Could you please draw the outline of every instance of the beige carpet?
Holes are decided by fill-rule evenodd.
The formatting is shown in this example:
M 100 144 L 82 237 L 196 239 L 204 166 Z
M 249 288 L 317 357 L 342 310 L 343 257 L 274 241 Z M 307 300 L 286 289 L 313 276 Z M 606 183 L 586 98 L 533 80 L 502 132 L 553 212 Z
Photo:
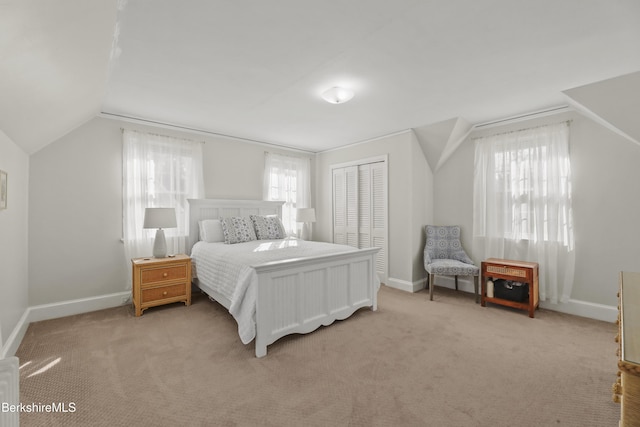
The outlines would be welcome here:
M 235 322 L 222 307 L 199 296 L 189 308 L 181 303 L 149 310 L 137 319 L 129 306 L 31 324 L 17 353 L 21 366 L 21 403 L 75 403 L 75 413 L 21 413 L 22 426 L 146 426 L 254 426 L 616 426 L 620 407 L 611 401 L 611 385 L 616 378 L 615 325 L 541 310 L 530 320 L 525 312 L 494 306 L 482 308 L 467 294 L 436 288 L 434 302 L 428 301 L 427 291 L 411 294 L 384 287 L 379 291 L 379 311 L 360 310 L 352 317 L 307 335 L 287 337 L 270 346 L 266 358 L 255 359 L 253 345 L 243 346 L 237 335 Z

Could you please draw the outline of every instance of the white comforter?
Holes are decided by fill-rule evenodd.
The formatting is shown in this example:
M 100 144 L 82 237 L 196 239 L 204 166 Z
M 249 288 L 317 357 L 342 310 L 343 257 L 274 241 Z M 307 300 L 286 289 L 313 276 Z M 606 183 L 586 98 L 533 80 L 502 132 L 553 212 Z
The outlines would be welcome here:
M 260 240 L 235 244 L 213 243 L 198 242 L 193 246 L 191 255 L 195 266 L 195 273 L 199 281 L 216 290 L 230 301 L 229 311 L 237 321 L 239 336 L 245 345 L 256 337 L 255 319 L 257 288 L 257 274 L 251 266 L 255 266 L 269 262 L 358 250 L 349 246 L 318 242 L 312 242 L 295 239 L 283 239 L 281 240 Z

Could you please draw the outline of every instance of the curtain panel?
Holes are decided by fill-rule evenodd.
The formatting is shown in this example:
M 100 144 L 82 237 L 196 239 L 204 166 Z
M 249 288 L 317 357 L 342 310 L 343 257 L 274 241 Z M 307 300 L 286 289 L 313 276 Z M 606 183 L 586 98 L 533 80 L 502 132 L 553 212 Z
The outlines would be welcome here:
M 311 198 L 310 181 L 310 159 L 306 158 L 275 154 L 267 152 L 265 156 L 265 165 L 263 185 L 263 196 L 265 200 L 284 201 L 282 212 L 282 221 L 287 235 L 301 237 L 302 225 L 296 222 L 296 209 L 310 207 Z
M 204 196 L 204 184 L 202 166 L 202 142 L 128 130 L 123 130 L 123 234 L 125 246 L 125 254 L 127 263 L 131 258 L 151 256 L 156 229 L 143 229 L 145 208 L 166 207 L 176 208 L 177 228 L 165 229 L 168 254 L 185 253 L 188 233 L 187 198 L 200 198 Z
M 569 122 L 555 124 L 479 138 L 475 142 L 473 221 L 474 245 L 474 254 L 484 259 L 492 257 L 498 258 L 538 262 L 540 271 L 539 283 L 540 300 L 553 302 L 567 302 L 570 297 L 574 277 L 575 261 L 571 191 L 571 173 L 569 151 Z

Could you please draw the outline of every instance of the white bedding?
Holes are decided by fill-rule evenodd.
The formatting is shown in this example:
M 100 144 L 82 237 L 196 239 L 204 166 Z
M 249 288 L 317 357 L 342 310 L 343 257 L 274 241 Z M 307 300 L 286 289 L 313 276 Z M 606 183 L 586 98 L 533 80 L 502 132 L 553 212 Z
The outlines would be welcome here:
M 289 238 L 278 240 L 259 240 L 242 243 L 232 244 L 198 242 L 193 246 L 191 254 L 193 260 L 195 272 L 199 281 L 214 289 L 231 302 L 229 310 L 238 323 L 238 331 L 242 342 L 246 344 L 252 341 L 256 334 L 255 319 L 257 288 L 257 274 L 251 266 L 255 266 L 269 262 L 337 253 L 358 250 L 354 247 L 321 242 L 312 242 Z

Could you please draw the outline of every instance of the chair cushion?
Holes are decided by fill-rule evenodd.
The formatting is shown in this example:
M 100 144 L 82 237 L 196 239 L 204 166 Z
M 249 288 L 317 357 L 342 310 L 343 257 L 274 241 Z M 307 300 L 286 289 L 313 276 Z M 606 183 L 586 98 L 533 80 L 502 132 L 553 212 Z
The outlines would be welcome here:
M 469 264 L 453 259 L 437 259 L 426 265 L 425 268 L 427 272 L 431 274 L 444 275 L 476 276 L 479 275 L 479 268 L 473 264 Z

